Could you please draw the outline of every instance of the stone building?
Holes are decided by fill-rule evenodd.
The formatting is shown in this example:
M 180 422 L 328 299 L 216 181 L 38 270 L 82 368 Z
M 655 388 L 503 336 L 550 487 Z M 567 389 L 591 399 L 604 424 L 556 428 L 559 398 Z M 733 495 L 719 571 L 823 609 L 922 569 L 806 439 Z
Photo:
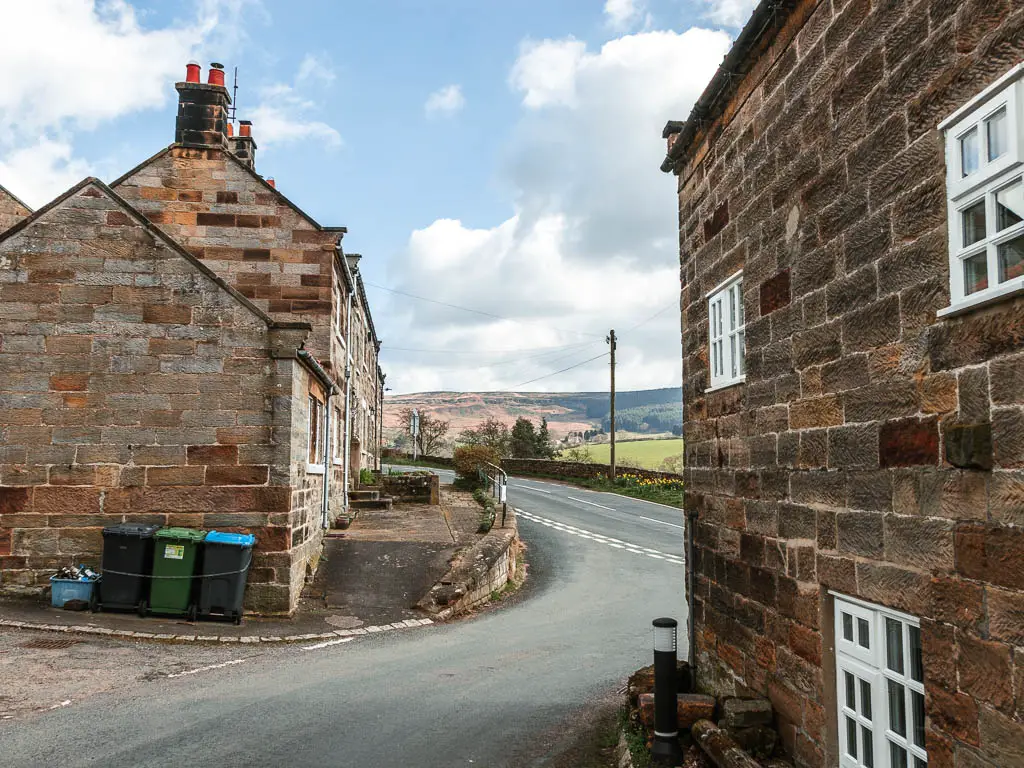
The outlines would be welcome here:
M 31 209 L 15 196 L 0 185 L 0 232 L 9 228 L 26 217 L 31 213 Z
M 189 64 L 187 80 L 176 85 L 179 101 L 174 143 L 108 186 L 90 179 L 0 235 L 0 255 L 6 270 L 0 286 L 0 349 L 3 446 L 0 463 L 0 589 L 40 588 L 57 563 L 95 559 L 101 545 L 100 528 L 123 519 L 251 531 L 258 537 L 246 606 L 265 612 L 291 612 L 304 580 L 317 565 L 324 528 L 347 510 L 347 490 L 358 482 L 358 469 L 374 457 L 373 434 L 346 429 L 353 370 L 364 363 L 348 352 L 347 336 L 373 327 L 357 275 L 340 247 L 345 228 L 322 227 L 253 170 L 256 147 L 249 123 L 233 136 L 222 69 L 211 67 L 209 84 L 199 82 L 199 65 Z M 346 444 L 358 447 L 351 469 L 335 458 Z M 359 308 L 360 326 L 349 328 L 353 301 Z
M 764 0 L 686 120 L 665 126 L 668 151 L 661 170 L 676 174 L 678 185 L 686 459 L 686 511 L 693 542 L 692 646 L 700 687 L 718 694 L 765 695 L 772 699 L 784 744 L 799 766 L 1024 766 L 1024 262 L 1024 6 L 1015 1 Z

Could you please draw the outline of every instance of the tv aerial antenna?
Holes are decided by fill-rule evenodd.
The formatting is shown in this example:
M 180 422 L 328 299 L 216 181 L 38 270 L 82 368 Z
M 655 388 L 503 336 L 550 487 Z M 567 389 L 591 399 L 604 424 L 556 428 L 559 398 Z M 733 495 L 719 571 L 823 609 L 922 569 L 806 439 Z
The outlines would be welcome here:
M 238 73 L 238 67 L 234 66 L 234 77 L 231 108 L 230 109 L 230 121 L 234 122 L 236 118 L 237 110 Z

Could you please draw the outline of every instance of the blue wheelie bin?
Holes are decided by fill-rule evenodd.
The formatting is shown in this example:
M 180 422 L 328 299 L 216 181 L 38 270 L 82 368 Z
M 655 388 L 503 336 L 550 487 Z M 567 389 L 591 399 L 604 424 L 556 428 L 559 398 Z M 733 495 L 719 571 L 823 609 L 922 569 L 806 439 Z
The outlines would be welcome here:
M 240 625 L 243 611 L 243 600 L 248 570 L 251 564 L 255 538 L 252 534 L 224 533 L 213 530 L 208 533 L 203 543 L 202 569 L 199 575 L 201 583 L 200 589 L 199 612 L 201 616 L 219 616 L 233 620 Z

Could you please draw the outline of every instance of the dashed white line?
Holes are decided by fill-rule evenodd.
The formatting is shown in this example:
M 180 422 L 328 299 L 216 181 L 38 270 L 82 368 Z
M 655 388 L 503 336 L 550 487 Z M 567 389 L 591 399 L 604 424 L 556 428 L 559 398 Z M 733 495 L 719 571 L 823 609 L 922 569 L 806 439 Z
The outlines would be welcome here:
M 200 673 L 239 664 L 244 663 L 245 659 L 238 659 L 199 668 L 178 673 L 168 674 L 166 678 L 176 678 Z
M 635 517 L 668 526 L 680 529 L 684 529 L 684 526 L 676 524 L 670 523 L 660 520 L 639 515 L 636 515 Z
M 522 485 L 515 485 L 512 487 L 519 488 L 534 491 L 549 495 L 553 495 L 553 492 L 530 486 Z
M 518 508 L 514 508 L 517 515 L 525 519 L 562 532 L 634 554 L 661 560 L 672 564 L 683 565 L 685 560 L 680 556 L 655 550 L 592 532 L 530 513 Z
M 610 511 L 617 511 L 613 508 L 609 507 L 599 504 L 574 497 L 570 496 L 567 496 L 568 499 L 582 503 L 601 508 Z

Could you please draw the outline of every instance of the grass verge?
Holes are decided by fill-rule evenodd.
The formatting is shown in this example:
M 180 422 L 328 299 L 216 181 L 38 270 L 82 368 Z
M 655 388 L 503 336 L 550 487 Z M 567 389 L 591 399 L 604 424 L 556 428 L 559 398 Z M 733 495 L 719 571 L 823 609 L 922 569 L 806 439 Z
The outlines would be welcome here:
M 613 493 L 658 503 L 681 509 L 683 508 L 682 492 L 678 490 L 672 490 L 655 486 L 631 486 L 615 483 L 605 478 L 595 479 L 565 477 L 552 474 L 535 473 L 527 475 L 523 473 L 523 477 L 535 477 L 556 480 L 602 492 Z
M 624 707 L 619 711 L 619 729 L 623 736 L 630 752 L 634 768 L 650 768 L 650 752 L 647 747 L 645 733 L 630 720 L 628 708 Z

